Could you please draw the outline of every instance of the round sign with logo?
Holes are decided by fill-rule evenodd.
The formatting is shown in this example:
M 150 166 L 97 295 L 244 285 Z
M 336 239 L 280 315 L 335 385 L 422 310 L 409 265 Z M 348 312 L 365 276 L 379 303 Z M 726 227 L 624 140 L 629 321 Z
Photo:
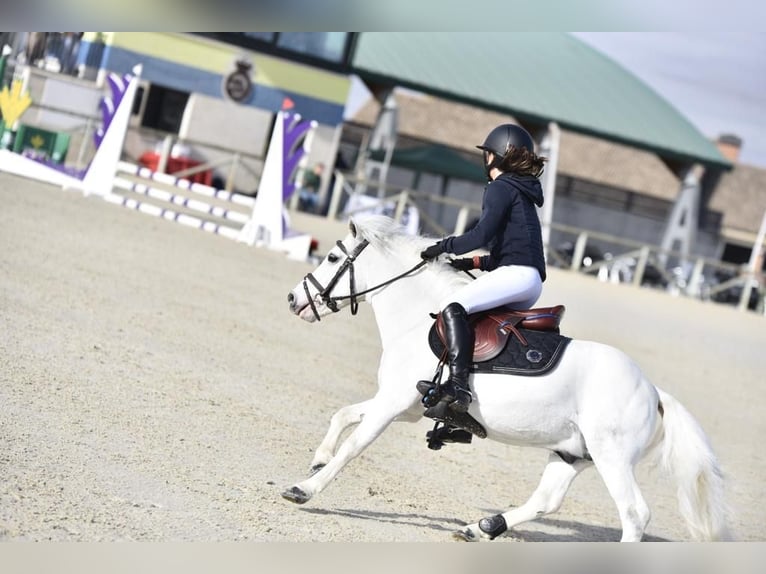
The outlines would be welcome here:
M 225 95 L 236 102 L 240 103 L 246 101 L 251 97 L 253 90 L 253 83 L 251 78 L 252 68 L 252 64 L 248 61 L 243 59 L 236 62 L 236 69 L 224 78 L 223 86 Z

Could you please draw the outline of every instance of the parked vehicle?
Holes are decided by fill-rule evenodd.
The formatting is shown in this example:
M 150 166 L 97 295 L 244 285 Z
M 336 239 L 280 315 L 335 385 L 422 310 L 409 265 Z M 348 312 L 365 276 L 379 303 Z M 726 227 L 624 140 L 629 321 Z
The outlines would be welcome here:
M 560 244 L 556 249 L 556 253 L 558 257 L 551 258 L 550 264 L 555 267 L 570 268 L 573 260 L 575 247 L 574 243 L 568 241 Z M 596 263 L 605 259 L 605 254 L 597 247 L 587 243 L 580 264 L 581 267 L 588 268 Z
M 736 272 L 728 270 L 718 270 L 713 273 L 711 284 L 713 292 L 710 299 L 716 302 L 735 305 L 739 304 L 744 286 L 742 282 L 734 284 L 723 290 L 715 291 L 715 286 L 724 284 L 737 276 Z M 763 303 L 764 296 L 763 289 L 757 281 L 753 280 L 754 283 L 751 289 L 747 305 L 747 308 L 751 310 L 760 310 Z

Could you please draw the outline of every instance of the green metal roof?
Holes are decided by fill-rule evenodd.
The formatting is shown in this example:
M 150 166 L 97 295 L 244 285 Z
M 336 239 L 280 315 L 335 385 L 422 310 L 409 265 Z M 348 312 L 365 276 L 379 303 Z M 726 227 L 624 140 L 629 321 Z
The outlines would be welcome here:
M 563 33 L 514 33 L 457 32 L 447 33 L 363 32 L 358 35 L 351 63 L 353 72 L 367 80 L 401 86 L 509 114 L 522 122 L 545 124 L 555 120 L 562 128 L 649 150 L 670 161 L 698 162 L 728 169 L 732 166 L 721 154 L 715 144 L 705 136 L 675 108 L 635 76 L 613 61 L 569 34 Z
M 391 164 L 418 172 L 432 173 L 465 180 L 486 183 L 487 179 L 486 173 L 478 161 L 470 161 L 449 148 L 438 144 L 403 148 L 395 147 L 391 159 Z M 371 158 L 379 161 L 383 159 L 385 154 L 381 149 L 371 154 Z

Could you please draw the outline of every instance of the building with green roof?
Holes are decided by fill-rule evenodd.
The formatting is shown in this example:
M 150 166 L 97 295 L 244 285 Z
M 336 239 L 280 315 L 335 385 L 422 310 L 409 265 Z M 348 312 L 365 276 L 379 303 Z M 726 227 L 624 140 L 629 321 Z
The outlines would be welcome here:
M 408 187 L 417 179 L 419 189 L 471 202 L 482 185 L 475 146 L 496 124 L 514 120 L 530 130 L 544 153 L 555 158 L 546 171 L 546 206 L 542 221 L 619 235 L 650 244 L 681 247 L 689 253 L 720 257 L 722 232 L 745 249 L 754 232 L 741 214 L 754 215 L 736 198 L 760 196 L 759 169 L 746 178 L 731 176 L 732 162 L 680 112 L 623 67 L 568 33 L 470 32 L 250 32 L 218 33 L 88 32 L 82 38 L 78 60 L 80 86 L 101 93 L 97 80 L 109 72 L 126 73 L 138 62 L 143 64 L 142 88 L 126 142 L 126 153 L 136 157 L 165 137 L 178 138 L 210 164 L 222 163 L 235 152 L 244 168 L 224 178 L 246 194 L 255 191 L 275 112 L 288 100 L 302 116 L 319 122 L 309 162 L 334 165 L 338 156 L 350 155 L 349 168 L 358 157 L 387 158 L 409 175 L 392 173 L 388 183 Z M 364 148 L 364 138 L 380 121 L 380 105 L 393 93 L 398 104 L 394 153 Z M 347 112 L 355 78 L 361 79 L 378 101 L 351 118 Z M 252 88 L 235 97 L 224 88 L 241 67 Z M 328 196 L 330 173 L 323 180 L 322 195 Z M 46 93 L 41 84 L 33 89 L 43 99 Z M 437 178 L 454 180 L 448 190 Z M 439 212 L 448 228 L 448 209 Z M 740 193 L 745 180 L 748 194 Z M 726 188 L 726 200 L 718 190 Z
M 731 165 L 711 142 L 676 109 L 635 76 L 613 61 L 567 33 L 500 33 L 494 32 L 428 33 L 364 32 L 359 34 L 353 49 L 350 63 L 352 71 L 372 85 L 397 85 L 512 116 L 526 126 L 543 127 L 554 121 L 562 128 L 650 151 L 673 165 L 699 163 L 716 168 L 729 169 Z

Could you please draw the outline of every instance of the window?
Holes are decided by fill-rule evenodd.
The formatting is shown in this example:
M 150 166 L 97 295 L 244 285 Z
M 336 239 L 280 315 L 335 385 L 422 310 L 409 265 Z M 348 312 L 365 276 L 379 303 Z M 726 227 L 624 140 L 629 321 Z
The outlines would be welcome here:
M 205 32 L 197 34 L 213 38 L 213 39 L 253 50 L 281 56 L 291 59 L 335 70 L 344 68 L 349 54 L 353 33 L 344 32 Z
M 732 243 L 726 243 L 721 259 L 722 261 L 737 264 L 748 264 L 752 253 L 752 245 L 745 246 Z M 763 258 L 761 271 L 766 271 L 766 258 Z
M 131 113 L 132 116 L 138 116 L 141 110 L 141 105 L 143 101 L 145 90 L 143 86 L 138 86 L 136 92 L 133 103 Z
M 246 37 L 265 42 L 273 43 L 277 33 L 271 32 L 242 32 L 241 34 Z
M 567 188 L 568 194 L 575 200 L 619 211 L 626 211 L 627 204 L 629 196 L 627 192 L 617 189 L 593 183 L 575 179 L 572 186 Z
M 672 209 L 673 204 L 671 202 L 658 198 L 636 193 L 631 193 L 629 211 L 634 214 L 657 220 L 666 220 Z
M 347 33 L 343 32 L 285 32 L 279 34 L 276 42 L 278 47 L 283 48 L 311 56 L 340 63 L 344 55 Z
M 142 126 L 153 128 L 173 133 L 178 133 L 189 96 L 189 93 L 176 90 L 153 84 L 149 88 L 144 115 L 141 122 Z

